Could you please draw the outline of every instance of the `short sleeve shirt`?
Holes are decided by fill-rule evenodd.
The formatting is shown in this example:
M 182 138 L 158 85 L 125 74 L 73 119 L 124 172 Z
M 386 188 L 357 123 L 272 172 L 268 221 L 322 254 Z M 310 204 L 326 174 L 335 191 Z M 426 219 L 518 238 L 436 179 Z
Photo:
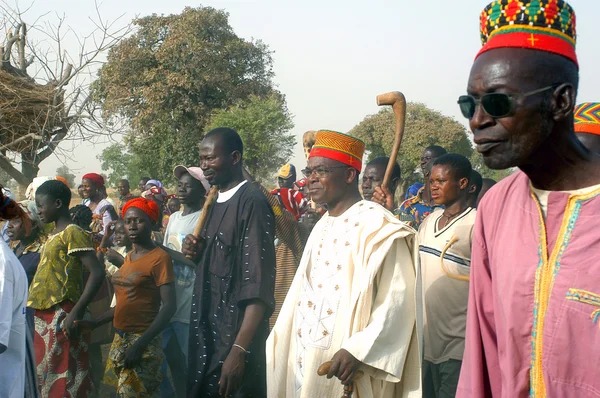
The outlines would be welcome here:
M 66 300 L 76 303 L 79 299 L 83 290 L 83 275 L 84 267 L 78 255 L 84 252 L 94 252 L 91 235 L 75 224 L 71 224 L 62 231 L 49 237 L 42 251 L 37 271 L 30 286 L 28 306 L 36 309 L 43 310 L 47 309 Z
M 144 332 L 151 324 L 158 314 L 161 305 L 160 286 L 174 281 L 173 267 L 170 256 L 162 249 L 158 247 L 137 260 L 132 261 L 131 252 L 126 256 L 123 266 L 112 275 L 112 282 L 115 290 L 116 304 L 113 323 L 115 328 L 124 332 Z

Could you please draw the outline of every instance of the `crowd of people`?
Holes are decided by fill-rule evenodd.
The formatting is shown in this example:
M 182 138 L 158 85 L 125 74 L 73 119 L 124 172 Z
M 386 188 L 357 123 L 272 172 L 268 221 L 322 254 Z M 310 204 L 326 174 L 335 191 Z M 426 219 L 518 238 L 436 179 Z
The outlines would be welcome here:
M 486 165 L 493 169 L 517 168 L 513 174 L 499 182 L 482 177 L 465 157 L 433 144 L 423 149 L 420 166 L 423 181 L 402 187 L 401 168 L 392 162 L 390 182 L 383 183 L 390 158 L 377 157 L 365 163 L 365 144 L 354 136 L 329 130 L 308 131 L 303 138 L 307 164 L 299 180 L 294 164 L 283 165 L 277 173 L 278 189 L 268 190 L 244 168 L 244 144 L 236 131 L 222 126 L 206 133 L 199 147 L 199 164 L 175 167 L 176 193 L 170 195 L 161 181 L 144 177 L 138 184 L 139 195 L 133 195 L 128 179 L 118 181 L 118 202 L 110 199 L 102 175 L 86 173 L 78 189 L 82 202 L 71 208 L 72 192 L 63 178 L 38 176 L 26 191 L 27 200 L 19 201 L 5 188 L 0 196 L 0 218 L 5 219 L 0 246 L 0 397 L 328 397 L 541 397 L 600 397 L 600 306 L 598 244 L 594 214 L 600 203 L 600 102 L 576 105 L 579 67 L 575 50 L 575 15 L 564 0 L 493 1 L 481 14 L 482 48 L 474 61 L 465 95 L 457 101 Z M 218 187 L 215 202 L 207 199 L 213 187 Z M 110 342 L 108 355 L 101 348 Z

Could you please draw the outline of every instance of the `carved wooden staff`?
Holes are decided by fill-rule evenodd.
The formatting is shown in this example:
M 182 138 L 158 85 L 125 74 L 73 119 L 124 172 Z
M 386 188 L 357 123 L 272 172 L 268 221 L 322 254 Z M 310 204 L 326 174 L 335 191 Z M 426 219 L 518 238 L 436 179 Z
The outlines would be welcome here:
M 382 185 L 388 189 L 389 189 L 392 174 L 398 154 L 401 144 L 404 132 L 406 115 L 406 101 L 405 96 L 400 92 L 395 91 L 377 96 L 377 105 L 381 106 L 388 105 L 392 106 L 395 117 L 396 124 L 395 125 L 395 136 L 392 149 Z
M 354 383 L 360 379 L 364 376 L 364 371 L 357 370 L 352 380 L 352 384 L 344 386 L 344 390 L 343 394 L 341 398 L 351 398 L 354 391 Z M 331 361 L 327 361 L 318 368 L 317 373 L 320 376 L 324 376 L 328 374 L 331 366 L 334 363 Z
M 198 239 L 208 219 L 208 216 L 213 205 L 218 195 L 218 186 L 214 185 L 210 190 L 204 203 L 202 211 L 199 217 L 193 232 L 193 236 Z

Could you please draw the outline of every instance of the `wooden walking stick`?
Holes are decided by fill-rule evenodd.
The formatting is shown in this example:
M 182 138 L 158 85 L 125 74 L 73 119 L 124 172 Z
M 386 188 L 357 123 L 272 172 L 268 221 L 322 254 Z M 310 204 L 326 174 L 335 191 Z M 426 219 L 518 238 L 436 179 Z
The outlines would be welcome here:
M 364 376 L 364 372 L 359 370 L 355 372 L 355 374 L 352 380 L 352 385 L 345 385 L 343 394 L 341 398 L 351 398 L 353 394 L 354 390 L 354 383 L 360 379 Z M 324 376 L 328 374 L 331 366 L 334 363 L 331 361 L 327 361 L 318 368 L 317 373 L 320 376 Z
M 214 185 L 210 190 L 203 206 L 202 211 L 194 229 L 193 234 L 194 238 L 199 238 L 202 231 L 208 219 L 208 216 L 213 205 L 218 195 L 218 186 Z
M 382 185 L 388 189 L 389 189 L 393 170 L 398 154 L 404 133 L 406 114 L 406 100 L 404 96 L 401 92 L 395 91 L 377 96 L 377 106 L 391 105 L 395 116 L 396 125 L 395 126 L 395 136 L 392 149 Z

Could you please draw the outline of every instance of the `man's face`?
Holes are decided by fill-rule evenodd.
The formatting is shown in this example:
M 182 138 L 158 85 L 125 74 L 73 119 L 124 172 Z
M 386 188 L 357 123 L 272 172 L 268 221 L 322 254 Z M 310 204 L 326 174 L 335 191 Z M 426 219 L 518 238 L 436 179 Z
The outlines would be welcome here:
M 320 204 L 337 203 L 344 194 L 346 189 L 347 172 L 350 167 L 330 159 L 321 157 L 311 157 L 308 161 L 307 168 L 313 170 L 313 173 L 307 177 L 308 194 L 314 202 Z
M 294 183 L 296 179 L 295 176 L 290 176 L 290 177 L 286 179 L 281 177 L 278 177 L 278 184 L 280 188 L 283 188 L 294 189 Z
M 430 164 L 432 162 L 437 158 L 434 153 L 431 150 L 427 149 L 422 153 L 420 166 L 424 176 L 425 178 L 429 172 L 430 168 L 428 167 Z
M 370 201 L 372 198 L 375 188 L 382 185 L 385 173 L 385 166 L 381 165 L 371 165 L 366 167 L 362 177 L 362 191 L 364 199 Z
M 129 194 L 130 189 L 129 187 L 129 183 L 128 183 L 124 181 L 120 181 L 118 185 L 118 191 L 121 196 L 125 196 L 128 194 Z
M 195 204 L 201 201 L 202 198 L 206 193 L 200 181 L 193 178 L 189 173 L 185 172 L 181 176 L 178 183 L 177 192 L 177 196 L 183 203 L 188 204 Z M 179 203 L 173 205 L 177 207 L 177 210 L 174 211 L 179 211 Z
M 431 197 L 436 205 L 445 205 L 453 203 L 458 199 L 462 189 L 466 189 L 468 184 L 468 179 L 464 178 L 459 180 L 455 177 L 453 171 L 448 166 L 442 165 L 435 165 L 431 170 L 430 182 L 431 192 Z
M 473 133 L 477 151 L 482 154 L 485 164 L 492 169 L 503 169 L 524 165 L 547 139 L 551 132 L 551 122 L 543 102 L 552 91 L 524 98 L 515 98 L 515 110 L 508 116 L 502 118 L 494 119 L 485 112 L 481 105 L 477 106 L 474 116 L 470 121 L 470 127 Z M 470 74 L 467 93 L 477 99 L 488 93 L 503 93 L 513 95 L 543 88 L 539 76 L 536 76 L 535 69 L 529 66 L 528 60 L 533 50 L 506 48 L 490 50 L 483 54 L 475 61 Z
M 200 155 L 200 166 L 204 174 L 210 185 L 221 185 L 226 184 L 232 180 L 233 168 L 237 162 L 234 158 L 234 153 L 227 152 L 220 136 L 210 136 L 202 141 L 199 151 Z

